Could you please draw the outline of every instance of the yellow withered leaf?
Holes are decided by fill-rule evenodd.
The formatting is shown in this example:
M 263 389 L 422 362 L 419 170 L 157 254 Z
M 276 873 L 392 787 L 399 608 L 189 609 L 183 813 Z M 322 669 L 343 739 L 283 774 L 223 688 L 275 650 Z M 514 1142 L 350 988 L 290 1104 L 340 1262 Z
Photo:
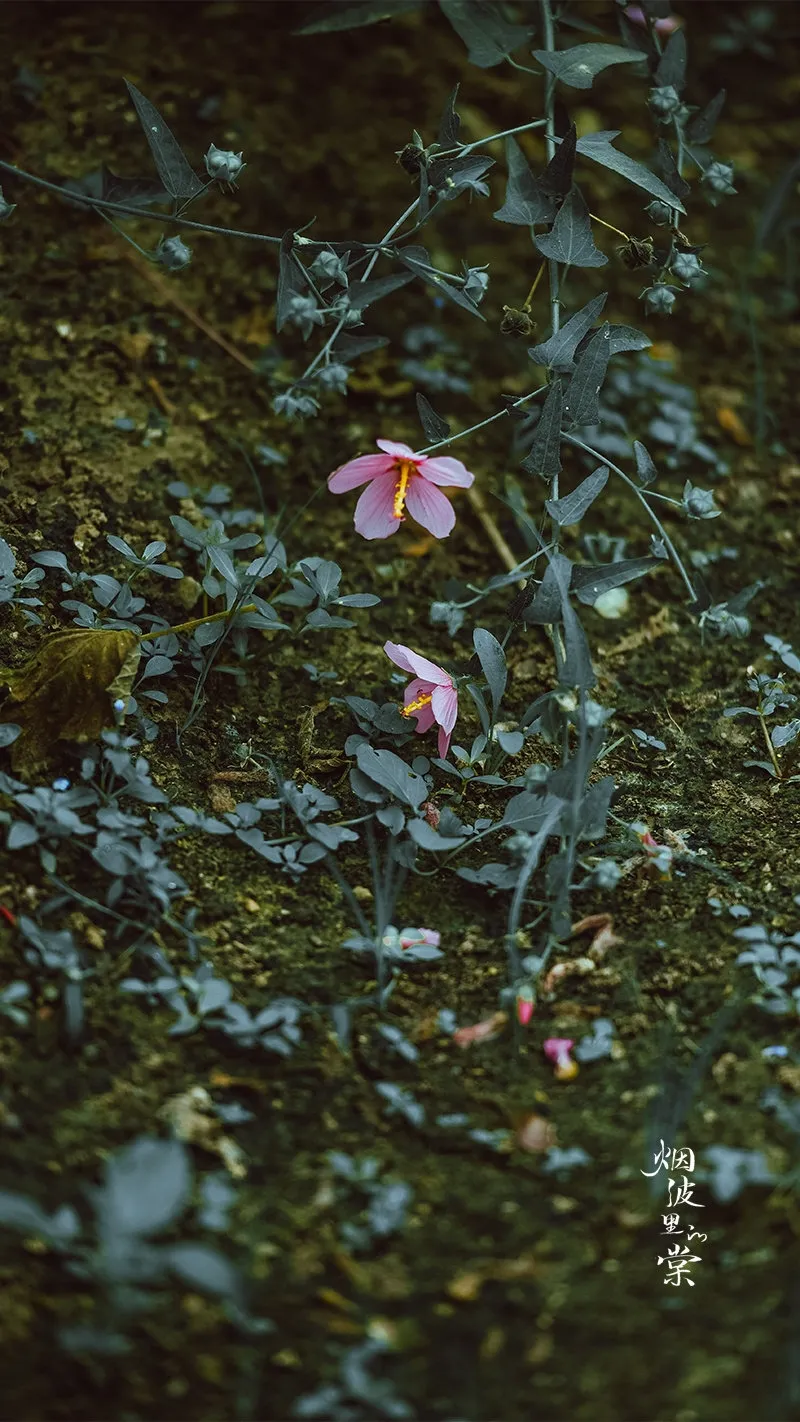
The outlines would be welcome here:
M 102 730 L 115 725 L 113 703 L 117 698 L 128 699 L 141 655 L 140 639 L 130 630 L 100 629 L 74 629 L 49 635 L 34 655 L 22 666 L 16 669 L 0 668 L 0 686 L 8 687 L 8 698 L 0 716 L 0 723 L 18 723 L 23 730 L 11 748 L 13 770 L 28 774 L 48 762 L 59 739 L 83 742 L 97 739 Z

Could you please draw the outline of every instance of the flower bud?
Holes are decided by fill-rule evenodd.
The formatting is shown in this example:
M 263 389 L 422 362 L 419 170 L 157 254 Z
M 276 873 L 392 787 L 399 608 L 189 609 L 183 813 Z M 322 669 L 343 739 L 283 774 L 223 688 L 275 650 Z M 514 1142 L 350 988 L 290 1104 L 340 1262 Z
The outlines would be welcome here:
M 309 270 L 321 286 L 337 281 L 343 288 L 348 286 L 348 277 L 345 263 L 342 257 L 332 251 L 324 250 L 317 255 Z
M 4 197 L 2 187 L 0 187 L 0 222 L 6 221 L 16 209 L 17 205 L 8 203 Z
M 627 242 L 617 248 L 618 254 L 626 267 L 631 270 L 651 265 L 655 258 L 653 239 L 647 237 L 642 239 L 636 238 L 629 238 Z
M 463 289 L 463 294 L 476 305 L 479 305 L 487 291 L 489 280 L 486 268 L 471 268 L 467 267 L 465 271 L 465 279 Z
M 671 273 L 688 287 L 695 285 L 706 273 L 698 258 L 694 253 L 683 251 L 677 254 L 671 264 Z
M 672 214 L 673 210 L 665 203 L 659 199 L 655 199 L 647 206 L 645 210 L 653 223 L 659 226 L 665 226 L 669 224 L 672 219 Z
M 698 519 L 707 519 L 719 516 L 721 512 L 714 504 L 714 496 L 713 491 L 693 487 L 687 479 L 684 489 L 682 499 L 682 506 L 684 510 L 690 517 Z
M 313 397 L 306 394 L 295 393 L 292 389 L 275 397 L 272 403 L 273 412 L 291 418 L 302 418 L 313 415 L 318 411 L 319 407 L 318 403 Z
M 345 365 L 334 362 L 322 368 L 317 374 L 317 381 L 320 387 L 342 394 L 346 394 L 349 371 Z
M 645 290 L 641 295 L 645 300 L 646 307 L 649 312 L 660 314 L 670 314 L 676 298 L 674 289 L 666 284 L 658 284 Z
M 507 306 L 503 306 L 504 313 L 500 326 L 500 333 L 506 335 L 512 335 L 518 338 L 529 337 L 534 333 L 536 325 L 527 311 Z
M 719 162 L 715 160 L 709 164 L 704 173 L 701 181 L 707 184 L 713 193 L 721 196 L 735 194 L 736 190 L 732 184 L 734 170 L 732 165 Z
M 425 150 L 419 135 L 414 132 L 414 142 L 405 145 L 401 150 L 396 150 L 397 163 L 411 176 L 417 176 L 425 160 Z
M 174 236 L 164 240 L 158 249 L 157 254 L 158 260 L 167 270 L 176 271 L 184 268 L 190 263 L 192 255 L 191 249 L 186 245 L 180 236 Z
M 322 326 L 324 322 L 324 316 L 313 296 L 296 294 L 290 298 L 287 320 L 299 328 L 304 339 L 308 338 L 315 325 Z
M 648 103 L 653 113 L 662 121 L 669 119 L 678 108 L 680 103 L 679 95 L 673 86 L 668 86 L 655 87 L 651 89 L 648 98 Z
M 220 182 L 235 185 L 235 181 L 246 165 L 242 160 L 242 152 L 236 153 L 230 150 L 221 150 L 212 142 L 204 158 L 206 169 L 210 177 Z

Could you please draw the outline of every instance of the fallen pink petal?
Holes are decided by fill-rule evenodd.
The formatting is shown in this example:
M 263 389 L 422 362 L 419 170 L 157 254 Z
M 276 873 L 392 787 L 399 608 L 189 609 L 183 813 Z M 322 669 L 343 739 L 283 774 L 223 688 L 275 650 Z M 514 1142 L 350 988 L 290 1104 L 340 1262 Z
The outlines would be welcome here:
M 519 989 L 517 994 L 516 1003 L 517 1020 L 521 1026 L 527 1026 L 533 1016 L 534 1010 L 534 999 L 532 989 L 526 986 Z
M 400 945 L 403 950 L 422 945 L 430 946 L 438 948 L 442 937 L 438 931 L 422 928 L 406 927 L 400 931 Z
M 438 751 L 440 759 L 446 757 L 458 712 L 458 693 L 452 678 L 445 670 L 405 646 L 387 641 L 384 645 L 384 651 L 393 662 L 414 677 L 406 688 L 402 713 L 405 717 L 416 716 L 416 732 L 425 733 L 435 725 L 439 726 Z
M 354 521 L 356 532 L 368 540 L 391 537 L 405 519 L 406 513 L 436 538 L 445 538 L 451 531 L 455 522 L 455 513 L 448 499 L 441 491 L 442 487 L 469 488 L 474 481 L 474 475 L 458 460 L 449 456 L 435 457 L 416 454 L 406 444 L 378 439 L 377 444 L 382 454 L 357 457 L 336 469 L 328 478 L 328 490 L 337 495 L 368 484 L 356 506 Z
M 546 1040 L 543 1045 L 544 1055 L 556 1066 L 555 1077 L 560 1080 L 572 1080 L 578 1073 L 578 1065 L 570 1056 L 570 1052 L 574 1045 L 574 1039 L 551 1038 Z
M 488 1041 L 497 1036 L 503 1029 L 507 1020 L 507 1014 L 499 1010 L 490 1017 L 475 1024 L 458 1029 L 453 1035 L 452 1040 L 461 1048 L 466 1048 L 479 1042 Z

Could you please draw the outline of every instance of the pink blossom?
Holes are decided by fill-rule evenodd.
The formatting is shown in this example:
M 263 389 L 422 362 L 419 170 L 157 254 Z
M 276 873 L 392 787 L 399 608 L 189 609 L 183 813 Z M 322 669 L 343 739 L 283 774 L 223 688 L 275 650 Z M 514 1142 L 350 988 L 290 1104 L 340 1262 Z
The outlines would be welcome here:
M 440 759 L 446 757 L 458 712 L 458 694 L 452 678 L 445 670 L 405 646 L 386 641 L 384 650 L 391 660 L 415 678 L 405 688 L 403 716 L 416 716 L 418 733 L 425 733 L 435 724 L 439 726 L 438 748 Z
M 558 1080 L 571 1080 L 578 1074 L 578 1065 L 569 1055 L 570 1051 L 574 1045 L 573 1039 L 551 1038 L 546 1040 L 543 1045 L 543 1050 L 546 1057 L 556 1065 L 555 1075 Z
M 457 1029 L 453 1034 L 452 1040 L 461 1048 L 465 1049 L 477 1043 L 492 1040 L 501 1032 L 507 1021 L 507 1013 L 498 1010 L 488 1018 L 474 1024 Z
M 400 931 L 400 946 L 402 950 L 422 945 L 432 946 L 438 948 L 442 937 L 438 931 L 422 928 L 406 927 Z
M 455 522 L 455 514 L 450 503 L 438 486 L 471 487 L 474 477 L 459 460 L 449 457 L 431 457 L 416 454 L 406 444 L 378 439 L 377 444 L 382 454 L 361 456 L 342 465 L 328 477 L 328 489 L 335 494 L 343 493 L 367 483 L 368 487 L 360 497 L 356 506 L 354 523 L 356 531 L 367 539 L 386 538 L 395 533 L 404 519 L 404 511 L 437 538 L 443 538 L 451 532 Z
M 529 984 L 525 984 L 517 991 L 516 1003 L 517 1019 L 521 1026 L 526 1026 L 530 1021 L 533 1015 L 535 1003 L 532 989 Z
M 670 34 L 680 27 L 680 20 L 673 15 L 655 20 L 654 25 L 655 31 L 659 34 Z M 627 18 L 633 23 L 643 27 L 646 25 L 646 17 L 641 7 L 636 5 L 628 5 L 624 12 Z

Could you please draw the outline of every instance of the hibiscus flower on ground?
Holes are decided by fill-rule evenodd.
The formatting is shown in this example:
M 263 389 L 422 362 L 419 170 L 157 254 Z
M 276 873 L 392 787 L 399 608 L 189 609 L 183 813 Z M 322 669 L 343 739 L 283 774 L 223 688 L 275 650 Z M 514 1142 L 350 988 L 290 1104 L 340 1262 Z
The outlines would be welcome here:
M 367 539 L 386 538 L 395 533 L 403 521 L 406 513 L 435 537 L 442 538 L 450 534 L 455 522 L 455 512 L 440 487 L 450 486 L 468 488 L 474 481 L 474 476 L 459 460 L 449 457 L 431 457 L 415 454 L 406 444 L 378 439 L 377 444 L 382 453 L 358 457 L 341 466 L 328 477 L 328 489 L 335 494 L 343 493 L 367 483 L 368 487 L 360 497 L 356 506 L 354 521 L 356 531 Z
M 442 668 L 404 646 L 387 641 L 383 649 L 391 660 L 415 678 L 405 688 L 403 716 L 416 716 L 418 733 L 425 733 L 435 724 L 439 726 L 438 750 L 441 759 L 446 757 L 458 712 L 458 693 L 452 677 Z

